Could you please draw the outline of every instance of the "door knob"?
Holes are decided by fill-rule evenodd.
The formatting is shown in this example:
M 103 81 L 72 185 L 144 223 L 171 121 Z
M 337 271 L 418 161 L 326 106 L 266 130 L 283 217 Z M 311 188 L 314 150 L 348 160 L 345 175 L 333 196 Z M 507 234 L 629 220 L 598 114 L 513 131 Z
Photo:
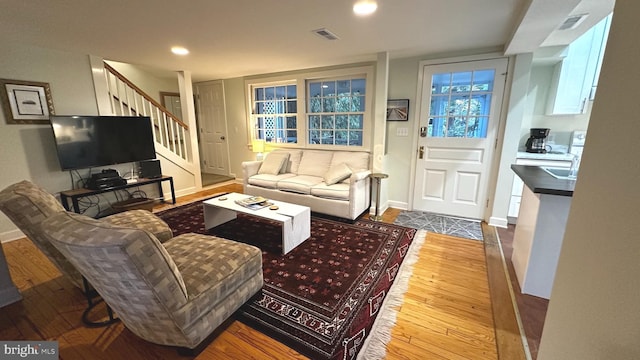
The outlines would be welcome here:
M 225 140 L 225 136 L 220 136 L 221 141 L 222 140 Z

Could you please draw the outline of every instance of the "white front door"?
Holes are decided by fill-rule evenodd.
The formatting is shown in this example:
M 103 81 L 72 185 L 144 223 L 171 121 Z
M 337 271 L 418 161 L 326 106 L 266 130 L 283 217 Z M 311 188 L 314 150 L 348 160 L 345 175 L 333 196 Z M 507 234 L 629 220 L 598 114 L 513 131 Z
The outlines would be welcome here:
M 487 205 L 488 181 L 495 146 L 507 67 L 507 59 L 496 59 L 424 66 L 419 117 L 420 135 L 418 139 L 418 152 L 413 193 L 413 209 L 462 217 L 482 219 Z
M 224 97 L 224 89 L 222 81 L 215 81 L 196 85 L 196 89 L 198 97 L 198 118 L 200 138 L 200 149 L 202 165 L 201 172 L 229 176 L 228 166 L 229 162 L 227 140 L 226 115 Z

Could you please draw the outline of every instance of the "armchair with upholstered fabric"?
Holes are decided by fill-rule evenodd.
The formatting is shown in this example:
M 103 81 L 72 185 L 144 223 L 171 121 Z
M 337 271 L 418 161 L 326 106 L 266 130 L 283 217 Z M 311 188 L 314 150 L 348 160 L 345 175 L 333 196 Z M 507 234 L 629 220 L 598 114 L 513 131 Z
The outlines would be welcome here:
M 40 224 L 40 233 L 64 255 L 82 275 L 88 279 L 109 306 L 114 309 L 126 327 L 141 338 L 154 343 L 191 349 L 202 349 L 221 324 L 225 323 L 237 309 L 262 288 L 262 252 L 256 247 L 216 237 L 189 233 L 177 236 L 161 244 L 155 236 L 149 232 L 134 228 L 118 226 L 70 212 L 61 212 L 49 217 Z
M 32 182 L 25 180 L 9 186 L 0 192 L 0 209 L 52 262 L 60 271 L 64 275 L 68 277 L 74 285 L 85 291 L 81 275 L 67 260 L 61 253 L 44 238 L 38 226 L 45 219 L 58 213 L 66 211 L 54 196 Z M 132 210 L 103 218 L 102 221 L 118 225 L 137 227 L 152 232 L 162 243 L 173 236 L 171 229 L 165 222 L 148 211 L 140 210 Z

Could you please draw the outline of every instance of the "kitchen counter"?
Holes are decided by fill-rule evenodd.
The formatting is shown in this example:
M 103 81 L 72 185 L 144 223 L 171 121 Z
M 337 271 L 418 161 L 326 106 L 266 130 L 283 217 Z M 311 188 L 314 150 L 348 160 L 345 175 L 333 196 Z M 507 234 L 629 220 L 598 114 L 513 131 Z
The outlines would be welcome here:
M 549 299 L 551 292 L 558 260 L 561 248 L 576 180 L 557 179 L 538 166 L 518 165 L 511 165 L 512 169 L 525 184 L 514 234 L 513 251 L 511 259 L 522 293 Z
M 516 174 L 533 193 L 566 196 L 572 197 L 576 181 L 567 179 L 557 179 L 538 166 L 522 165 L 512 164 L 511 168 Z
M 559 161 L 572 161 L 573 155 L 568 153 L 558 153 L 560 154 L 552 153 L 535 153 L 521 152 L 517 152 L 517 158 L 522 159 L 548 160 Z

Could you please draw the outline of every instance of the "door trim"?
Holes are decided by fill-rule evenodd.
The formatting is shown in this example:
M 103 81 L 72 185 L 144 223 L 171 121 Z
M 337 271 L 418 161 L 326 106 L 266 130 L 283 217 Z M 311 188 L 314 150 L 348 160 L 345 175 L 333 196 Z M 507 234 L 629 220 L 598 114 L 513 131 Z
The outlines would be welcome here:
M 475 61 L 502 59 L 507 59 L 507 74 L 505 77 L 505 83 L 501 101 L 502 105 L 497 118 L 496 131 L 496 144 L 492 156 L 492 165 L 488 174 L 487 187 L 488 206 L 486 206 L 482 219 L 487 222 L 491 213 L 501 154 L 506 117 L 508 110 L 508 103 L 511 86 L 511 75 L 512 65 L 511 57 L 505 56 L 500 53 L 495 52 L 485 54 L 448 58 L 424 60 L 418 62 L 418 71 L 416 95 L 416 109 L 414 113 L 413 126 L 414 134 L 418 134 L 420 125 L 420 116 L 422 109 L 422 103 L 424 72 L 424 66 L 452 64 Z M 414 210 L 414 205 L 415 187 L 417 166 L 418 152 L 419 136 L 415 136 L 413 142 L 413 149 L 411 157 L 410 181 L 407 206 L 408 204 L 408 210 Z

